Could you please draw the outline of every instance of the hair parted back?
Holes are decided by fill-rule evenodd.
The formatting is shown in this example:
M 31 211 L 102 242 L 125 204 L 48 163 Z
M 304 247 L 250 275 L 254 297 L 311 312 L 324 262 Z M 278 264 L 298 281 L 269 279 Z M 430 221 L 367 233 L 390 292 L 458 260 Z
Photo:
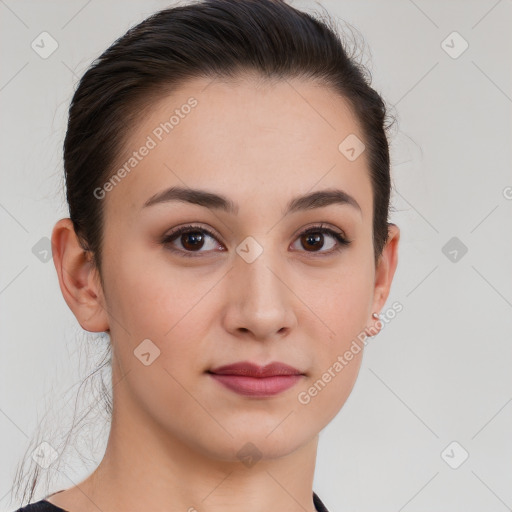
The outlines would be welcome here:
M 98 57 L 80 79 L 70 104 L 68 124 L 63 148 L 66 194 L 70 217 L 82 248 L 89 252 L 103 282 L 101 268 L 104 201 L 95 198 L 94 190 L 106 183 L 116 171 L 115 164 L 126 149 L 131 134 L 130 127 L 134 127 L 156 102 L 194 78 L 238 78 L 246 76 L 278 81 L 293 78 L 302 78 L 324 84 L 347 101 L 360 125 L 365 144 L 373 193 L 373 227 L 374 257 L 376 264 L 388 238 L 388 218 L 391 189 L 390 160 L 387 131 L 391 125 L 384 100 L 372 87 L 369 71 L 350 55 L 335 27 L 336 23 L 328 16 L 319 17 L 296 9 L 282 0 L 204 0 L 158 11 L 130 29 Z M 36 467 L 32 478 L 26 484 L 23 500 L 32 500 L 40 469 Z

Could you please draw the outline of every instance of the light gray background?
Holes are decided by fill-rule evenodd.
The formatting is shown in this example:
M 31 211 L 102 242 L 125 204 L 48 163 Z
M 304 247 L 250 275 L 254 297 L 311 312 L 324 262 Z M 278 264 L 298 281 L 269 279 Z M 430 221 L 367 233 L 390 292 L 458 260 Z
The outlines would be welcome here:
M 331 512 L 423 511 L 500 512 L 512 508 L 512 385 L 511 374 L 512 264 L 511 81 L 512 5 L 511 0 L 449 1 L 326 1 L 320 5 L 360 30 L 368 46 L 365 52 L 376 86 L 399 117 L 392 143 L 394 193 L 392 221 L 401 227 L 399 264 L 387 306 L 398 300 L 405 308 L 366 348 L 360 374 L 350 398 L 334 421 L 321 434 L 314 488 Z M 169 3 L 160 1 L 67 1 L 53 2 L 0 0 L 0 58 L 1 152 L 0 225 L 1 232 L 0 291 L 1 388 L 0 401 L 0 510 L 10 511 L 17 507 L 9 500 L 14 470 L 48 407 L 56 411 L 49 423 L 67 431 L 78 385 L 95 365 L 94 342 L 90 342 L 63 301 L 52 260 L 43 263 L 31 250 L 45 237 L 50 237 L 54 222 L 67 215 L 62 188 L 62 147 L 68 106 L 77 80 L 96 57 L 131 26 Z M 51 492 L 69 487 L 87 475 L 99 461 L 106 438 L 95 436 L 90 447 L 97 454 L 88 461 L 74 460 L 56 477 Z M 30 46 L 42 31 L 48 31 L 60 46 L 51 56 L 43 60 Z M 455 30 L 470 44 L 458 58 L 450 57 L 441 44 Z M 453 236 L 469 249 L 454 263 L 442 250 Z M 446 463 L 460 458 L 463 449 L 470 457 L 455 470 Z M 294 0 L 293 5 L 308 10 L 315 7 L 312 2 Z M 459 443 L 443 457 L 442 453 L 453 440 Z M 460 51 L 462 40 L 445 42 Z M 95 398 L 85 393 L 85 406 Z

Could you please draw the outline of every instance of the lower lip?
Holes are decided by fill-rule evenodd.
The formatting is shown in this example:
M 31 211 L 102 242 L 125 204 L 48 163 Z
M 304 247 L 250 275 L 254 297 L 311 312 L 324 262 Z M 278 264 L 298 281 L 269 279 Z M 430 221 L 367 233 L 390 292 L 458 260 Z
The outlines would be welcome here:
M 273 376 L 261 378 L 257 378 L 237 375 L 208 374 L 212 377 L 226 387 L 235 392 L 247 396 L 255 396 L 260 397 L 276 395 L 290 388 L 302 378 L 302 375 L 287 375 Z

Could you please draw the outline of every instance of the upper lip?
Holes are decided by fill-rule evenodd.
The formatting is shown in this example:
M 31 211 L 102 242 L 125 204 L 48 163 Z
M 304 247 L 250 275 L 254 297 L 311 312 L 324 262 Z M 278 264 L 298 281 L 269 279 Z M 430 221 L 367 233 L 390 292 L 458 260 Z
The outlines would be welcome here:
M 259 378 L 274 376 L 289 375 L 301 375 L 304 373 L 289 365 L 279 362 L 273 362 L 263 366 L 247 361 L 243 361 L 214 368 L 208 371 L 210 373 L 225 375 L 238 375 Z

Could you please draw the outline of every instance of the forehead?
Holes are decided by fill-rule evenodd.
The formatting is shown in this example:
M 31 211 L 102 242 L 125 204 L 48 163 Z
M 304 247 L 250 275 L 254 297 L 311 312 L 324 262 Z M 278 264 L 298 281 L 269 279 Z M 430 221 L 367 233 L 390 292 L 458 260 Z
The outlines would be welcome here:
M 130 204 L 132 208 L 140 208 L 147 198 L 164 188 L 175 185 L 204 188 L 232 196 L 235 201 L 243 205 L 249 197 L 254 201 L 273 202 L 272 191 L 285 201 L 292 196 L 318 188 L 335 187 L 342 188 L 356 197 L 364 212 L 371 208 L 371 189 L 365 151 L 352 162 L 340 149 L 340 144 L 354 136 L 362 142 L 363 136 L 359 124 L 346 100 L 326 87 L 314 82 L 294 79 L 268 81 L 252 79 L 223 80 L 206 78 L 191 80 L 153 104 L 136 126 L 128 127 L 129 135 L 121 158 L 116 163 L 115 169 L 126 168 L 122 181 L 108 195 L 108 204 L 119 206 Z M 265 197 L 258 197 L 258 189 Z

